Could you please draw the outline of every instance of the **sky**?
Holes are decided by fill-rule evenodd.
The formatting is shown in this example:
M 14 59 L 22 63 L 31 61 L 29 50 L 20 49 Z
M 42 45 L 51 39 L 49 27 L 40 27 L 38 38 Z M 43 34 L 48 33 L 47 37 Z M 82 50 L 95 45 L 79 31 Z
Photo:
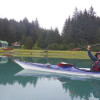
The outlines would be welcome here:
M 0 18 L 16 19 L 14 20 L 18 21 L 22 20 L 26 17 L 30 22 L 35 20 L 37 18 L 39 22 L 40 27 L 47 29 L 51 29 L 52 26 L 52 29 L 58 28 L 58 29 L 60 32 L 61 33 L 63 27 L 66 19 L 70 16 L 72 17 L 76 7 L 77 7 L 78 10 L 84 11 L 84 9 L 90 10 L 88 9 L 92 6 L 94 8 L 94 12 L 95 10 L 97 16 L 100 16 L 100 0 L 0 0 Z

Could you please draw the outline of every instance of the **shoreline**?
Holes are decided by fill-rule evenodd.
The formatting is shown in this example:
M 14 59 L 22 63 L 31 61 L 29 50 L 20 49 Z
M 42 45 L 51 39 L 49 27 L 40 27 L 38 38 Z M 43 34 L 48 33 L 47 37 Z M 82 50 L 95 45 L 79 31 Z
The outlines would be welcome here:
M 10 55 L 14 57 L 41 57 L 56 58 L 64 58 L 69 59 L 67 58 L 76 59 L 89 59 L 87 52 L 88 51 L 67 51 L 53 50 L 49 50 L 45 52 L 45 50 L 27 50 L 17 49 L 13 49 L 15 50 L 1 52 L 0 50 L 0 55 L 9 55 L 10 57 Z M 95 53 L 94 51 L 93 54 Z

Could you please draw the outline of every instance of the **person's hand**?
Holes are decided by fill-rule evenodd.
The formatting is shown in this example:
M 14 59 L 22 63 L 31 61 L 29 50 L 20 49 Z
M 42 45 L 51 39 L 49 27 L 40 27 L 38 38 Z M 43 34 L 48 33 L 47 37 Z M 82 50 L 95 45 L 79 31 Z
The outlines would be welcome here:
M 87 50 L 90 50 L 91 46 L 89 44 L 87 47 Z

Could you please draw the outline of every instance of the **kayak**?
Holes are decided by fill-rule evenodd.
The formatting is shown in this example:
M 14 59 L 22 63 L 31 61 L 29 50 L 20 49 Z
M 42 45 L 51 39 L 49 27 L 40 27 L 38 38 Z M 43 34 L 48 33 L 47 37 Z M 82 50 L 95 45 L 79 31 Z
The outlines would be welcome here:
M 96 77 L 100 78 L 100 72 L 93 72 L 88 68 L 76 68 L 74 65 L 70 66 L 65 66 L 63 67 L 61 66 L 48 64 L 34 63 L 23 61 L 23 62 L 18 60 L 14 60 L 14 62 L 15 62 L 23 68 L 25 69 L 37 71 L 49 73 L 54 73 L 55 74 L 67 76 L 68 75 L 75 76 L 90 77 Z

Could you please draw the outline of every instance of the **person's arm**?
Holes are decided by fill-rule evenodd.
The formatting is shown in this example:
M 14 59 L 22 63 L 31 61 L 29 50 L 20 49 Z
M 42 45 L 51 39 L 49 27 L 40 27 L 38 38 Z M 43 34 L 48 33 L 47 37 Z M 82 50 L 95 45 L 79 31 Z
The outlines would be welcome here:
M 97 61 L 97 58 L 94 56 L 93 55 L 90 50 L 91 46 L 89 46 L 91 45 L 87 46 L 88 54 L 90 58 L 94 61 Z

